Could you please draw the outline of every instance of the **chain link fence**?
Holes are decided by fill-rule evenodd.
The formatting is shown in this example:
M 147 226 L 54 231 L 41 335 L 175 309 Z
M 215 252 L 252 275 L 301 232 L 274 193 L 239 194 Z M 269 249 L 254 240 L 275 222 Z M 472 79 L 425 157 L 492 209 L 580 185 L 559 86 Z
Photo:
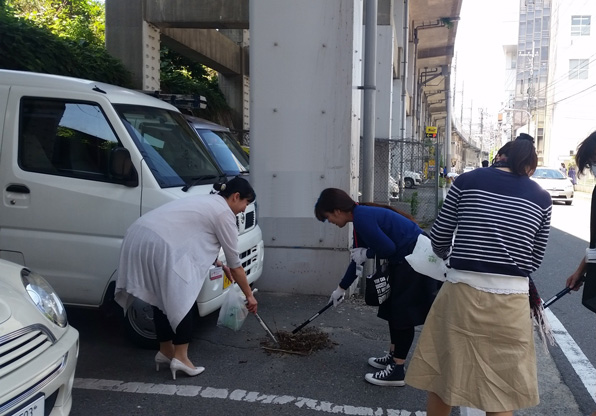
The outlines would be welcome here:
M 384 193 L 388 192 L 390 205 L 412 215 L 423 228 L 429 227 L 435 219 L 446 194 L 446 180 L 441 174 L 437 177 L 436 144 L 431 140 L 424 142 L 408 140 L 388 139 L 390 140 L 376 140 L 375 163 L 388 163 L 389 184 L 376 178 L 384 178 L 383 172 L 378 176 L 379 169 L 375 166 L 375 198 L 382 202 Z M 400 184 L 399 192 L 396 194 L 392 179 Z
M 435 219 L 445 197 L 447 179 L 441 176 L 437 179 L 435 166 L 436 162 L 436 143 L 393 139 L 377 139 L 375 145 L 375 185 L 374 196 L 375 202 L 391 205 L 400 210 L 412 215 L 423 228 L 429 227 Z M 241 145 L 250 147 L 250 130 L 235 130 L 231 132 Z M 363 167 L 361 162 L 361 172 Z

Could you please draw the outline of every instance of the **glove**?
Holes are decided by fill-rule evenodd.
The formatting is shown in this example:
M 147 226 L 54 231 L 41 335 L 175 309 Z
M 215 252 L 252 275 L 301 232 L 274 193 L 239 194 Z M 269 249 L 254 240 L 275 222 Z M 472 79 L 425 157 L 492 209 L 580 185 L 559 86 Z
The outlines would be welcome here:
M 333 306 L 335 307 L 344 300 L 343 299 L 343 298 L 345 294 L 345 290 L 338 286 L 332 293 L 329 302 L 333 302 Z
M 351 248 L 351 253 L 350 257 L 352 261 L 353 261 L 358 265 L 364 263 L 367 259 L 367 249 L 365 248 L 353 248 L 352 250 Z

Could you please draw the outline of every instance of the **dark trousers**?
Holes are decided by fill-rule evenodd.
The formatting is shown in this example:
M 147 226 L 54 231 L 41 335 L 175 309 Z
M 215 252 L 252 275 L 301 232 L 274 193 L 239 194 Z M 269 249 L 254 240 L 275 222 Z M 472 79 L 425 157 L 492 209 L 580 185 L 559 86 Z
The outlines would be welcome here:
M 415 331 L 415 327 L 403 328 L 395 328 L 390 319 L 389 325 L 391 344 L 394 344 L 394 350 L 393 357 L 396 358 L 405 360 L 414 340 Z
M 167 317 L 159 308 L 152 306 L 154 322 L 158 342 L 163 342 L 172 341 L 174 345 L 189 344 L 192 337 L 193 321 L 192 317 L 194 312 L 192 308 L 177 327 L 175 333 L 172 329 Z

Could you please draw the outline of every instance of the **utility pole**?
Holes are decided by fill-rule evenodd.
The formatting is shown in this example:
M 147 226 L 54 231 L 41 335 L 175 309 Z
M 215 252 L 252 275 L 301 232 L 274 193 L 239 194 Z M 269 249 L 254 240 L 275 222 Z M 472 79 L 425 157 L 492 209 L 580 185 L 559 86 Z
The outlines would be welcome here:
M 457 53 L 455 53 L 453 69 L 454 78 L 453 85 L 454 85 L 453 92 L 453 107 L 455 107 L 456 96 L 457 90 Z M 462 85 L 462 94 L 463 92 L 463 83 Z M 463 99 L 463 93 L 462 95 L 462 101 Z
M 473 100 L 471 100 L 470 114 L 469 127 L 469 138 L 473 137 L 472 136 L 472 129 L 473 111 Z
M 461 99 L 460 122 L 463 127 L 463 123 L 464 101 L 464 93 L 465 81 L 462 81 L 462 89 L 461 93 L 462 97 Z
M 518 52 L 518 56 L 523 56 L 527 57 L 526 69 L 529 69 L 529 73 L 527 93 L 527 101 L 526 105 L 527 109 L 526 113 L 528 114 L 528 134 L 532 133 L 531 132 L 532 110 L 532 101 L 533 101 L 535 92 L 534 87 L 534 60 L 538 53 L 532 47 L 532 51 L 529 53 Z M 537 131 L 537 114 L 536 116 L 535 131 Z M 512 137 L 515 135 L 512 131 Z

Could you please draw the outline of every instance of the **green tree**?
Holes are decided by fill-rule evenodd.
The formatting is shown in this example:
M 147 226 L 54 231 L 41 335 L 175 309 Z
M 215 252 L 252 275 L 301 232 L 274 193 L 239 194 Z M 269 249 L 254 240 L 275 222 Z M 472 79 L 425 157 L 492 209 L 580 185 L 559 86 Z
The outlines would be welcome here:
M 209 68 L 187 58 L 168 48 L 162 46 L 160 53 L 161 68 L 160 75 L 161 91 L 165 93 L 200 95 L 205 96 L 207 103 L 207 109 L 195 111 L 195 115 L 218 121 L 219 115 L 228 111 L 229 107 L 222 92 L 219 88 L 217 73 Z
M 121 62 L 110 55 L 105 48 L 105 5 L 101 0 L 0 0 L 0 68 L 50 73 L 96 80 L 127 87 L 131 87 L 131 75 Z M 206 96 L 208 106 L 206 110 L 197 110 L 195 114 L 209 119 L 222 121 L 229 108 L 219 87 L 216 72 L 167 48 L 161 47 L 161 91 L 165 93 L 199 95 Z
M 130 73 L 121 62 L 110 55 L 104 47 L 93 44 L 85 43 L 59 37 L 50 32 L 45 28 L 39 27 L 28 19 L 11 16 L 9 9 L 1 9 L 0 14 L 0 68 L 64 75 L 95 80 L 127 87 L 132 85 Z
M 4 0 L 6 6 L 10 8 L 13 16 L 28 19 L 39 27 L 46 28 L 59 37 L 79 42 L 91 44 L 98 46 L 103 46 L 105 37 L 105 3 L 95 0 Z

